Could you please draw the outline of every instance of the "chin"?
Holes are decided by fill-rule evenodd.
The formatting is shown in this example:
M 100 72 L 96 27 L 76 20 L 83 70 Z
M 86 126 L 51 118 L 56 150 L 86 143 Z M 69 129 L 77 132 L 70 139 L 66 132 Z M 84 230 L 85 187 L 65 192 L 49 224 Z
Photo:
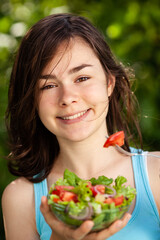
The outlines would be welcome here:
M 89 138 L 88 134 L 86 137 L 86 135 L 84 136 L 71 136 L 64 138 L 67 140 L 73 142 L 81 142 L 87 139 L 88 138 Z
M 67 134 L 62 135 L 58 137 L 57 135 L 57 138 L 58 140 L 65 139 L 65 141 L 74 142 L 81 142 L 89 138 L 92 134 L 91 132 L 83 131 L 84 132 L 80 131 L 73 131 Z

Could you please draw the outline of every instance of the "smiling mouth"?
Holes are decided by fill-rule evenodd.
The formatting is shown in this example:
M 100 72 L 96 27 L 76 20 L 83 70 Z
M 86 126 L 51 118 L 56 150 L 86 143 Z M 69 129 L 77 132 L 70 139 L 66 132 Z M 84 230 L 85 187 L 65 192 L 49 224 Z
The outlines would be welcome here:
M 79 113 L 69 116 L 61 117 L 60 118 L 64 120 L 72 120 L 80 117 L 84 115 L 89 109 L 84 111 L 83 111 Z

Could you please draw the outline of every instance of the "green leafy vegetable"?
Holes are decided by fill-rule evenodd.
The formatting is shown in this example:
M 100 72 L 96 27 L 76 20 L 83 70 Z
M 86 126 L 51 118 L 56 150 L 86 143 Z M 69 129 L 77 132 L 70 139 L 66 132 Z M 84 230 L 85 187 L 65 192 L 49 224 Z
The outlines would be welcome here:
M 51 207 L 52 210 L 57 217 L 59 219 L 69 225 L 75 227 L 79 226 L 83 221 L 87 219 L 91 219 L 94 221 L 94 225 L 93 230 L 99 230 L 104 228 L 108 226 L 117 219 L 121 218 L 126 211 L 128 211 L 130 205 L 136 194 L 136 189 L 129 186 L 124 186 L 127 180 L 124 176 L 119 176 L 114 180 L 105 176 L 100 176 L 97 178 L 92 178 L 88 180 L 84 180 L 80 178 L 74 173 L 66 169 L 64 172 L 63 178 L 59 178 L 52 186 L 49 192 L 48 197 L 48 203 Z
M 109 186 L 113 181 L 113 180 L 111 177 L 110 179 L 105 176 L 100 176 L 96 179 L 97 178 L 92 178 L 89 180 L 92 184 L 93 186 L 96 185 L 102 184 L 103 185 L 108 185 Z
M 87 183 L 86 181 L 82 180 L 81 179 L 78 183 L 78 184 L 73 190 L 73 192 L 77 194 L 78 196 L 78 200 L 81 201 L 87 201 L 87 202 L 91 200 L 92 195 L 92 191 L 88 188 Z
M 72 186 L 76 186 L 81 179 L 74 173 L 70 171 L 67 169 L 64 171 L 64 179 L 66 179 L 68 184 Z

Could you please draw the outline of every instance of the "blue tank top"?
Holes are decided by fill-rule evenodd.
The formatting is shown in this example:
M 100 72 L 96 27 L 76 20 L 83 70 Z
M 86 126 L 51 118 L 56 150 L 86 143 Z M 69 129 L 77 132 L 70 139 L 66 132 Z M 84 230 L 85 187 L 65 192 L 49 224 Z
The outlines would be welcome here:
M 145 156 L 133 156 L 132 161 L 135 183 L 137 194 L 135 207 L 131 218 L 128 223 L 127 226 L 120 231 L 107 239 L 109 240 L 137 240 L 135 239 L 142 240 L 160 240 L 160 219 L 157 207 L 150 187 L 146 167 L 145 160 Z M 47 179 L 39 183 L 34 184 L 35 200 L 36 224 L 39 235 L 41 240 L 49 240 L 51 235 L 51 230 L 45 221 L 45 220 L 39 209 L 41 201 L 41 197 L 45 195 L 46 196 L 48 191 L 47 186 Z M 137 150 L 132 148 L 131 151 L 133 152 L 137 152 Z

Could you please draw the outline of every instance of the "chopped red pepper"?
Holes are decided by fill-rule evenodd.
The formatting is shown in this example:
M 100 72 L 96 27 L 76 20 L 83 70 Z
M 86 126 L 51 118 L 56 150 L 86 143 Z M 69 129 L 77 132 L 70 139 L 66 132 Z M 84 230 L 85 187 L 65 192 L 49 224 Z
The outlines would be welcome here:
M 106 148 L 110 146 L 114 146 L 116 144 L 120 146 L 124 145 L 124 136 L 125 138 L 124 133 L 123 131 L 118 131 L 120 132 L 117 132 L 108 137 L 106 141 L 103 146 L 104 147 Z

